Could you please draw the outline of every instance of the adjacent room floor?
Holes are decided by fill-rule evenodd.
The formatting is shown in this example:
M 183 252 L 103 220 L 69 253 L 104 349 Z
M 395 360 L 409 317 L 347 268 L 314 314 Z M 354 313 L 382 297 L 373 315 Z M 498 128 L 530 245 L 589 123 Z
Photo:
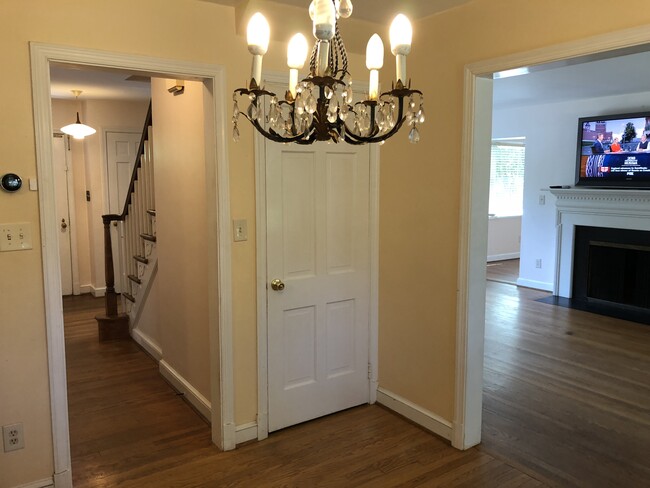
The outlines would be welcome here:
M 274 433 L 265 442 L 252 442 L 224 454 L 210 443 L 210 427 L 159 376 L 155 362 L 133 342 L 98 343 L 95 317 L 103 302 L 86 296 L 64 298 L 74 487 L 215 487 L 236 486 L 343 487 L 442 486 L 488 487 L 567 486 L 645 486 L 650 478 L 650 470 L 645 464 L 650 455 L 650 347 L 650 327 L 534 302 L 542 293 L 500 283 L 488 283 L 483 445 L 463 452 L 451 448 L 448 442 L 421 429 L 380 406 L 363 406 Z

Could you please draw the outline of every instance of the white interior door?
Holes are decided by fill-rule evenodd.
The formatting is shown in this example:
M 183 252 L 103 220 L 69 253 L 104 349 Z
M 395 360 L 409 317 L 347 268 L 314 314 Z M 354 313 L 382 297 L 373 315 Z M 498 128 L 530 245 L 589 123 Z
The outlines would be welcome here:
M 53 135 L 53 160 L 55 184 L 55 194 L 57 218 L 59 225 L 59 257 L 60 261 L 62 293 L 64 296 L 73 294 L 72 250 L 69 202 L 68 196 L 71 165 L 66 137 L 60 134 Z
M 106 131 L 106 138 L 109 208 L 109 214 L 121 214 L 130 184 L 134 165 L 142 134 L 136 132 Z M 116 292 L 120 293 L 124 279 L 122 267 L 123 257 L 121 253 L 120 238 L 117 227 L 113 226 L 111 230 L 114 269 L 115 273 L 115 286 Z
M 284 290 L 273 290 L 269 282 L 267 291 L 269 423 L 269 432 L 364 403 L 369 402 L 369 300 L 370 296 L 369 179 L 370 167 L 368 147 L 319 143 L 304 147 L 266 142 L 267 274 L 269 281 L 282 280 Z

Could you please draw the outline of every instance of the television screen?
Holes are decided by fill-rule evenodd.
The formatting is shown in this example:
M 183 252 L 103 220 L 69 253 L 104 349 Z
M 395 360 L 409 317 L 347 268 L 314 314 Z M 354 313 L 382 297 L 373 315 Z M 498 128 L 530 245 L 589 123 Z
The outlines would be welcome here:
M 583 186 L 616 187 L 637 188 L 650 187 L 650 112 L 604 116 L 585 117 L 579 119 L 576 172 L 577 176 L 576 185 Z

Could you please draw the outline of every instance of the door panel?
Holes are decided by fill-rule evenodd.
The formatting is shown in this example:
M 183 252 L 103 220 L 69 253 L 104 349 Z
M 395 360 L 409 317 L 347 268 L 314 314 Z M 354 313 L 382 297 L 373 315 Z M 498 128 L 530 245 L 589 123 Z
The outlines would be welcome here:
M 59 227 L 59 254 L 61 274 L 62 295 L 73 295 L 72 251 L 71 246 L 71 233 L 69 203 L 68 195 L 69 191 L 68 187 L 70 166 L 69 161 L 69 152 L 66 146 L 66 137 L 62 135 L 56 134 L 53 138 L 53 162 L 55 182 L 55 195 L 57 215 L 57 220 Z
M 108 177 L 109 214 L 121 214 L 130 184 L 133 169 L 141 137 L 141 133 L 130 132 L 106 131 L 106 140 L 107 169 Z M 115 289 L 119 294 L 126 279 L 122 269 L 123 258 L 129 258 L 121 256 L 120 236 L 118 234 L 117 227 L 111 226 L 111 233 L 112 246 L 115 275 Z
M 369 152 L 367 147 L 315 144 L 309 148 L 285 146 L 268 142 L 266 146 L 267 156 L 267 272 L 270 280 L 281 279 L 285 286 L 283 290 L 268 290 L 268 331 L 269 431 L 275 430 L 368 402 L 369 398 L 368 368 L 369 298 L 370 283 L 369 270 Z

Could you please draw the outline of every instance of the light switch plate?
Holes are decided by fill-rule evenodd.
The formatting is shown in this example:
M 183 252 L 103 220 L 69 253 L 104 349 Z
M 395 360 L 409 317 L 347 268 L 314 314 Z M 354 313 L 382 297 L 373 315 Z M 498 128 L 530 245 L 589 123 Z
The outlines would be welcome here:
M 237 220 L 233 220 L 233 231 L 234 241 L 237 242 L 243 241 L 247 241 L 248 237 L 247 226 L 247 221 L 244 219 L 239 219 Z
M 32 241 L 32 224 L 27 222 L 23 223 L 0 224 L 0 251 L 10 251 L 27 250 L 33 248 Z

